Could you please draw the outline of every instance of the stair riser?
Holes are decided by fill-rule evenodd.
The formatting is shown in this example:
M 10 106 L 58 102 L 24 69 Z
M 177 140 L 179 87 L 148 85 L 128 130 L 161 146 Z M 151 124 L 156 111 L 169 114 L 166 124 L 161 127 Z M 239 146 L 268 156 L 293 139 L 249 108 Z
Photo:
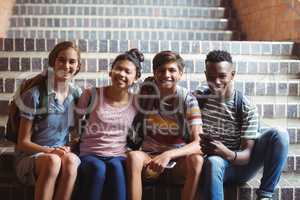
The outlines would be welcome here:
M 122 40 L 120 39 L 131 40 L 137 39 L 144 40 L 192 40 L 203 40 L 207 41 L 210 40 L 214 41 L 219 40 L 223 41 L 234 40 L 234 39 L 238 40 L 238 33 L 228 32 L 213 32 L 189 31 L 177 32 L 173 30 L 167 31 L 169 30 L 153 31 L 128 31 L 118 30 L 112 31 L 108 30 L 106 31 L 100 30 L 88 31 L 83 28 L 80 30 L 53 30 L 53 28 L 48 28 L 48 31 L 43 28 L 38 29 L 36 28 L 29 29 L 28 28 L 11 28 L 7 33 L 7 37 L 14 38 L 18 38 L 22 37 L 27 38 L 59 38 L 67 40 L 71 40 L 80 38 L 93 39 L 115 39 Z
M 290 80 L 288 86 L 281 81 L 286 81 L 287 78 L 294 79 L 296 78 L 300 71 L 300 62 L 276 61 L 278 62 L 260 61 L 237 61 L 239 62 L 234 62 L 238 75 L 245 77 L 248 73 L 250 79 L 254 78 L 257 83 L 251 81 L 248 83 L 237 83 L 237 88 L 238 88 L 248 94 L 271 95 L 276 95 L 278 94 L 283 95 L 290 94 L 290 87 L 298 87 L 293 85 L 294 80 Z M 48 67 L 48 60 L 45 53 L 44 56 L 37 57 L 36 53 L 26 53 L 26 55 L 31 57 L 23 57 L 24 55 L 18 57 L 17 54 L 11 54 L 12 57 L 2 57 L 0 51 L 0 71 L 5 72 L 5 71 L 16 72 L 38 72 Z M 107 72 L 110 70 L 113 59 L 118 54 L 113 55 L 100 54 L 94 55 L 99 58 L 87 58 L 83 55 L 81 61 L 82 65 L 81 72 Z M 203 74 L 205 70 L 203 59 L 185 59 L 185 75 L 192 74 L 196 77 L 198 73 L 200 81 L 200 74 Z M 152 73 L 152 64 L 151 59 L 146 58 L 143 64 L 143 74 Z M 276 75 L 285 76 L 285 79 L 271 83 L 262 84 L 261 82 Z M 296 89 L 292 89 L 296 96 L 297 94 Z M 260 75 L 260 77 L 255 77 L 256 75 Z M 32 54 L 32 57 L 29 55 Z
M 295 155 L 295 154 L 293 155 L 289 155 L 287 161 L 286 165 L 285 166 L 283 171 L 289 173 L 289 172 L 293 172 L 300 173 L 300 155 Z
M 173 7 L 169 4 L 168 7 L 156 6 L 145 6 L 143 7 L 138 5 L 132 6 L 115 6 L 105 7 L 97 5 L 76 5 L 64 4 L 60 5 L 42 4 L 33 5 L 23 4 L 17 4 L 14 9 L 14 15 L 43 15 L 41 16 L 50 15 L 56 16 L 60 15 L 91 16 L 141 16 L 164 17 L 188 17 L 211 18 L 228 18 L 232 16 L 230 10 L 221 7 L 217 8 L 203 7 L 198 8 L 194 7 L 187 8 L 181 7 Z
M 53 18 L 42 18 L 34 16 L 35 17 L 12 17 L 10 23 L 10 27 L 14 28 L 18 28 L 25 27 L 23 28 L 34 27 L 48 27 L 63 28 L 67 27 L 82 28 L 112 28 L 116 29 L 118 28 L 151 29 L 173 29 L 200 30 L 231 30 L 236 28 L 235 21 L 230 21 L 203 20 L 182 19 L 148 19 L 150 18 L 140 19 L 135 18 L 128 19 L 120 18 L 112 19 L 108 18 L 104 19 L 98 18 L 80 18 L 76 17 L 66 18 L 61 17 L 57 18 L 51 17 Z
M 274 193 L 273 198 L 275 200 L 298 200 L 300 197 L 299 192 L 299 188 L 292 186 L 287 186 L 285 187 L 277 188 Z M 258 188 L 254 188 L 250 187 L 245 188 L 241 187 L 242 188 L 238 188 L 237 196 L 237 200 L 256 200 L 257 197 L 256 192 Z
M 277 95 L 278 96 L 299 96 L 300 83 L 296 81 L 289 81 L 273 82 L 261 80 L 259 81 L 248 81 L 236 80 L 234 84 L 236 89 L 242 92 L 248 96 L 274 96 L 275 99 Z M 15 87 L 17 87 L 24 79 L 34 75 L 42 70 L 32 70 L 36 72 L 28 73 L 28 76 L 16 77 L 17 78 L 9 77 L 0 77 L 0 92 L 11 93 L 15 92 Z M 179 84 L 189 89 L 190 90 L 194 90 L 200 87 L 200 86 L 207 85 L 204 81 L 204 75 L 199 73 L 198 79 L 197 76 L 190 77 L 190 75 L 196 75 L 192 73 L 186 73 L 182 79 Z M 99 73 L 99 77 L 95 76 L 93 78 L 85 77 L 83 73 L 79 73 L 80 77 L 76 76 L 73 78 L 77 81 L 81 80 L 87 83 L 93 83 L 99 86 L 100 85 L 104 83 L 108 83 L 107 77 L 108 67 L 107 65 L 105 68 L 101 67 L 103 74 Z M 146 73 L 144 69 L 143 77 L 151 76 L 151 73 Z M 97 70 L 91 70 L 88 72 L 100 72 Z M 27 72 L 31 70 L 26 70 Z M 249 75 L 249 80 L 251 77 Z
M 168 187 L 160 185 L 155 187 L 151 186 L 143 188 L 143 200 L 179 200 L 182 188 L 179 186 L 174 186 Z M 25 187 L 21 185 L 14 185 L 12 186 L 6 186 L 0 187 L 0 194 L 3 199 L 8 200 L 32 200 L 34 192 L 33 188 Z M 256 189 L 250 188 L 237 188 L 237 193 L 235 187 L 234 190 L 228 191 L 231 192 L 226 194 L 226 189 L 225 192 L 225 200 L 230 200 L 234 199 L 241 200 L 256 200 Z M 284 187 L 276 190 L 274 196 L 274 200 L 300 200 L 300 188 L 291 186 L 292 187 Z
M 216 49 L 226 50 L 233 55 L 244 55 L 285 56 L 291 56 L 295 47 L 293 42 L 280 43 L 276 42 L 254 42 L 210 41 L 160 41 L 163 39 L 157 40 L 123 40 L 124 38 L 121 40 L 75 40 L 76 44 L 78 44 L 82 52 L 87 52 L 91 53 L 96 52 L 109 52 L 114 53 L 127 51 L 129 49 L 135 47 L 143 51 L 143 53 L 156 53 L 162 50 L 173 50 L 181 54 L 185 54 L 189 53 L 194 54 L 206 54 L 210 51 Z M 27 51 L 25 52 L 34 51 L 42 52 L 45 51 L 50 51 L 58 42 L 64 40 L 50 39 L 6 39 L 0 38 L 0 51 Z
M 196 6 L 194 7 L 201 6 L 207 6 L 218 7 L 226 5 L 226 1 L 218 0 L 200 0 L 202 1 L 196 0 L 126 0 L 128 1 L 120 0 L 113 0 L 115 1 L 107 0 L 17 0 L 16 2 L 17 4 L 22 3 L 38 3 L 59 4 L 95 4 L 102 5 L 100 4 L 109 5 L 163 5 L 184 6 Z

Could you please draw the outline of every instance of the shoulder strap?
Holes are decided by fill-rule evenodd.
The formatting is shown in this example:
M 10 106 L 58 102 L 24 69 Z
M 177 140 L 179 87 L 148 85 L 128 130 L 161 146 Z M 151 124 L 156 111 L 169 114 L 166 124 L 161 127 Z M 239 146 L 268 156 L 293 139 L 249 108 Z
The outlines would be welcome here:
M 243 96 L 242 92 L 241 92 L 237 90 L 235 90 L 235 95 L 234 106 L 236 111 L 237 117 L 237 119 L 236 119 L 239 125 L 240 130 L 242 129 L 243 121 Z
M 47 86 L 46 81 L 42 81 L 38 87 L 39 93 L 39 109 L 44 108 L 48 106 L 48 101 L 47 94 L 46 96 L 48 89 L 47 91 Z
M 83 126 L 84 128 L 87 124 L 88 118 L 89 120 L 90 115 L 94 108 L 94 104 L 96 97 L 97 93 L 97 89 L 96 87 L 92 87 L 91 89 L 91 93 L 89 97 L 87 106 L 86 112 L 82 117 L 81 116 L 79 120 L 80 127 L 83 127 L 80 129 L 78 128 L 79 131 L 78 136 L 79 134 L 79 138 L 80 140 L 83 134 L 84 130 Z
M 211 92 L 209 88 L 204 89 L 206 90 L 200 91 L 202 90 L 197 90 L 193 92 L 193 94 L 196 98 L 198 102 L 199 108 L 202 109 L 207 101 L 208 97 L 209 96 L 206 96 L 211 94 Z
M 94 107 L 95 100 L 97 95 L 97 89 L 96 87 L 92 87 L 91 90 L 91 95 L 89 96 L 87 111 L 85 117 L 85 118 L 87 121 L 89 117 L 91 112 L 93 111 Z
M 145 79 L 141 85 L 138 101 L 139 105 L 143 110 L 150 111 L 154 108 L 158 108 L 159 100 L 157 97 L 158 97 L 159 93 L 158 88 L 157 88 L 153 77 L 150 76 Z
M 70 89 L 71 91 L 70 92 L 74 99 L 75 104 L 77 104 L 78 101 L 81 95 L 80 90 L 74 86 L 72 85 L 70 85 Z
M 189 93 L 188 91 L 184 89 L 180 89 L 179 92 L 179 105 L 183 105 L 183 110 L 181 109 L 180 108 L 178 113 L 177 111 L 177 118 L 179 122 L 179 129 L 180 133 L 182 133 L 183 138 L 186 143 L 188 143 L 190 140 L 189 128 L 186 122 L 185 118 L 185 114 L 187 110 L 187 105 L 186 107 L 187 102 L 187 98 Z
M 127 140 L 127 146 L 133 150 L 138 150 L 142 145 L 144 138 L 144 120 L 145 116 L 143 113 L 139 112 L 138 112 L 134 118 L 132 124 L 132 126 L 128 129 Z

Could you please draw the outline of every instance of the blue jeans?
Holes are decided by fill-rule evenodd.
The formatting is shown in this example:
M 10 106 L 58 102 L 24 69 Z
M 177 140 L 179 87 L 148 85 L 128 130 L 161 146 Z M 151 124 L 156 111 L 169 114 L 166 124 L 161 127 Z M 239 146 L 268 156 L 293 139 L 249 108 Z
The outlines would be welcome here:
M 84 199 L 91 200 L 99 200 L 103 199 L 120 200 L 126 200 L 126 180 L 125 171 L 124 167 L 125 157 L 102 157 L 93 155 L 80 156 L 81 162 L 78 171 L 77 188 L 74 195 L 74 198 L 80 200 Z
M 201 185 L 204 197 L 205 200 L 224 200 L 223 184 L 231 183 L 238 184 L 246 182 L 254 176 L 261 167 L 263 167 L 263 175 L 259 189 L 256 194 L 261 197 L 272 197 L 276 186 L 280 178 L 281 173 L 287 159 L 288 152 L 289 138 L 288 133 L 274 129 L 267 129 L 260 137 L 255 140 L 255 144 L 251 153 L 251 157 L 249 163 L 245 165 L 233 165 L 228 161 L 219 156 L 209 156 L 205 159 L 203 171 L 203 181 Z

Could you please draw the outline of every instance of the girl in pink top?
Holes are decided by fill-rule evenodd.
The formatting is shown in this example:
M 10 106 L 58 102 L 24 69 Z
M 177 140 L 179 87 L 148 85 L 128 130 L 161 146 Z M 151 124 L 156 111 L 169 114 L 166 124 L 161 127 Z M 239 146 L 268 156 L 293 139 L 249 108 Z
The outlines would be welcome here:
M 106 87 L 87 89 L 81 97 L 78 103 L 78 108 L 85 111 L 92 110 L 88 114 L 88 118 L 81 137 L 80 148 L 80 155 L 81 163 L 78 174 L 78 189 L 74 198 L 78 199 L 99 200 L 103 198 L 102 192 L 105 185 L 105 199 L 118 200 L 126 200 L 126 183 L 124 170 L 124 166 L 126 147 L 126 140 L 127 132 L 137 111 L 134 102 L 134 96 L 128 90 L 132 84 L 141 76 L 141 63 L 144 59 L 143 54 L 136 49 L 132 49 L 127 52 L 116 57 L 112 64 L 112 68 L 109 74 L 111 81 L 111 85 Z

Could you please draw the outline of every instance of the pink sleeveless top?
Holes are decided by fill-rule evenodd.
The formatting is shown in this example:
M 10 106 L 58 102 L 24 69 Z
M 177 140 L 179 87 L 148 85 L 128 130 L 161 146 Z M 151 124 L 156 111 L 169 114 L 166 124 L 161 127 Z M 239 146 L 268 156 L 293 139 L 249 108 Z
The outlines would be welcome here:
M 89 116 L 87 125 L 85 127 L 81 138 L 80 149 L 80 155 L 95 154 L 99 156 L 107 157 L 114 156 L 124 156 L 127 149 L 126 146 L 126 138 L 128 130 L 132 123 L 134 117 L 137 112 L 137 110 L 134 104 L 134 96 L 130 95 L 129 103 L 125 106 L 121 107 L 113 107 L 107 103 L 107 101 L 104 95 L 104 88 L 97 88 L 97 97 L 95 100 L 93 109 Z M 87 89 L 83 94 L 79 101 L 78 106 L 80 108 L 86 108 L 90 99 L 91 89 Z

